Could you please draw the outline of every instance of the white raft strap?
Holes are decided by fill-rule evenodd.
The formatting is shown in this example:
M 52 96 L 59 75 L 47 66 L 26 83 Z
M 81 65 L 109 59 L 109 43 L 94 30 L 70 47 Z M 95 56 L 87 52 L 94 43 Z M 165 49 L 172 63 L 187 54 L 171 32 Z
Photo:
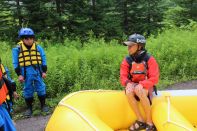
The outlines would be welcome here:
M 90 127 L 94 129 L 96 131 L 100 131 L 96 128 L 97 127 L 93 125 L 81 112 L 75 108 L 67 104 L 65 104 L 61 102 L 57 105 L 62 106 L 64 106 L 68 108 L 77 114 L 86 122 L 87 122 L 88 125 L 90 125 Z
M 186 130 L 191 131 L 193 130 L 183 125 L 181 125 L 181 124 L 171 120 L 170 117 L 170 96 L 166 96 L 168 104 L 168 108 L 167 106 L 168 110 L 168 117 L 167 121 L 163 123 L 163 126 L 168 123 L 170 123 L 178 126 L 185 129 Z

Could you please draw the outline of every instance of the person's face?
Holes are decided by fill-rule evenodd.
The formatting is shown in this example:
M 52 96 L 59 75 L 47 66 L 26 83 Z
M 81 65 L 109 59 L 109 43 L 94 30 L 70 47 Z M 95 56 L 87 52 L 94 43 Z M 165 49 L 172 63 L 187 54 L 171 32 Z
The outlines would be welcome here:
M 133 43 L 130 45 L 128 45 L 128 49 L 129 55 L 134 55 L 138 50 L 138 44 L 137 43 Z
M 34 38 L 32 37 L 26 37 L 22 39 L 25 45 L 30 46 L 32 46 L 33 42 L 34 42 Z

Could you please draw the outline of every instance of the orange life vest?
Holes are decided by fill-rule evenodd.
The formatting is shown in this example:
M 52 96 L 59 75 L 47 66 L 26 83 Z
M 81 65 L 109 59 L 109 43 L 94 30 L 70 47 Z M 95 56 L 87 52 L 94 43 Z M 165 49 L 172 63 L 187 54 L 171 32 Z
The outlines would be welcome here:
M 141 63 L 137 63 L 134 61 L 133 60 L 132 65 L 130 71 L 131 79 L 133 82 L 138 83 L 139 81 L 143 81 L 143 80 L 147 79 L 147 66 L 145 62 L 146 61 L 139 62 Z
M 6 97 L 8 93 L 8 90 L 5 83 L 3 79 L 3 74 L 1 70 L 0 71 L 0 106 L 6 99 Z

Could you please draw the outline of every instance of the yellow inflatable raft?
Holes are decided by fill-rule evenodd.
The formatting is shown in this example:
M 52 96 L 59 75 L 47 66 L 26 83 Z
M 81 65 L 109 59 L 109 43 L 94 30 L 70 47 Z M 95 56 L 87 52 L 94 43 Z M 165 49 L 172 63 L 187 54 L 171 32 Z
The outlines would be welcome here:
M 130 125 L 137 119 L 134 113 L 131 109 L 127 101 L 127 99 L 123 91 L 101 90 L 89 90 L 87 91 L 81 91 L 70 94 L 60 101 L 54 112 L 51 117 L 46 127 L 45 131 L 106 131 L 127 130 Z M 158 131 L 197 131 L 197 90 L 171 90 L 169 91 L 159 91 L 157 96 L 153 98 L 152 111 L 152 117 L 156 127 L 157 127 Z M 139 104 L 141 111 L 143 111 L 140 104 Z

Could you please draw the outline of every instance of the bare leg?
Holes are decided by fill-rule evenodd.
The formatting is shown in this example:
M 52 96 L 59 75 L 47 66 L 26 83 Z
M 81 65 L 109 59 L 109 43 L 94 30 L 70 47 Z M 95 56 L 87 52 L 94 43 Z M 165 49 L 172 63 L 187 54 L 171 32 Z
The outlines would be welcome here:
M 147 117 L 146 122 L 146 123 L 150 125 L 153 125 L 151 114 L 151 106 L 149 100 L 147 96 L 148 96 L 148 90 L 144 89 L 140 89 L 142 90 L 136 90 L 134 91 L 138 97 L 139 97 L 143 108 L 146 115 L 146 119 Z
M 138 120 L 142 122 L 144 122 L 144 120 L 141 114 L 138 106 L 137 101 L 134 96 L 134 92 L 130 92 L 126 94 L 126 95 L 128 99 L 128 101 L 131 107 L 136 115 Z

